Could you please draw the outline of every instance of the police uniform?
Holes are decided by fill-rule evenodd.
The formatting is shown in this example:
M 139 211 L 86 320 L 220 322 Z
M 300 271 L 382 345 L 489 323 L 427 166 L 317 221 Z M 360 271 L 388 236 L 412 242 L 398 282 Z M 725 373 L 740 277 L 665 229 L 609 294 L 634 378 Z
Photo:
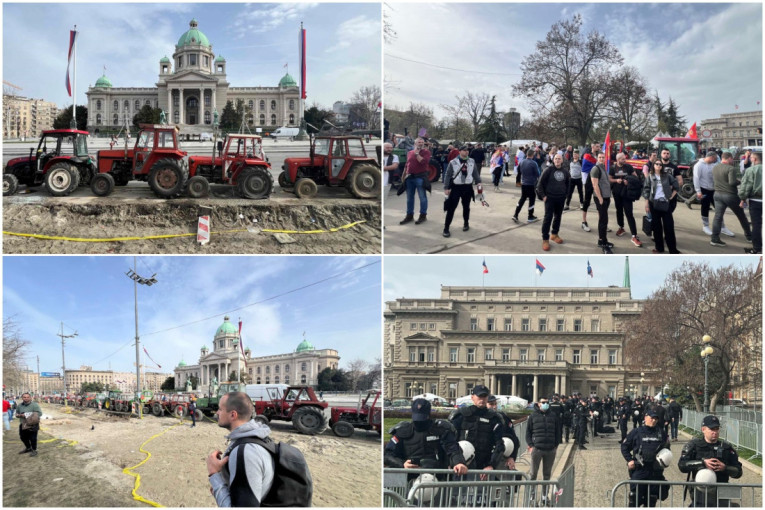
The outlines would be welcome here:
M 503 426 L 502 437 L 504 438 L 508 438 L 512 441 L 514 446 L 513 451 L 509 457 L 516 461 L 520 447 L 520 441 L 516 433 L 512 420 L 502 411 L 497 411 L 497 413 L 501 418 Z M 499 464 L 504 464 L 500 459 Z M 499 467 L 496 464 L 495 468 Z
M 718 483 L 728 483 L 730 478 L 736 479 L 741 477 L 743 473 L 742 465 L 734 448 L 729 442 L 720 439 L 714 443 L 709 443 L 703 438 L 692 438 L 684 447 L 678 465 L 679 471 L 689 474 L 689 479 L 693 481 L 698 471 L 707 468 L 702 460 L 716 458 L 727 466 L 723 471 L 715 471 Z M 727 506 L 727 500 L 722 500 L 718 502 L 716 493 L 713 488 L 706 492 L 699 490 L 694 491 L 694 500 L 691 506 L 701 507 L 706 506 Z M 702 420 L 702 427 L 716 428 L 720 426 L 719 420 L 716 416 L 708 415 Z
M 556 415 L 561 425 L 564 423 L 564 407 L 562 403 L 558 399 L 558 397 L 554 397 L 553 401 L 549 403 L 549 411 Z M 561 426 L 560 436 L 557 440 L 562 443 L 563 430 Z
M 627 433 L 628 423 L 630 418 L 631 406 L 625 400 L 620 400 L 620 405 L 617 411 L 617 423 L 621 433 L 621 437 L 620 444 L 626 439 Z
M 449 418 L 457 433 L 457 441 L 467 440 L 475 447 L 475 459 L 468 467 L 472 469 L 482 469 L 489 466 L 494 466 L 502 457 L 504 451 L 503 432 L 503 424 L 500 415 L 492 409 L 472 405 L 456 409 Z M 474 388 L 473 393 L 479 395 L 484 393 L 488 395 L 488 388 L 479 385 Z
M 589 407 L 590 411 L 599 413 L 598 416 L 592 415 L 592 421 L 593 437 L 597 437 L 598 433 L 601 429 L 601 421 L 603 418 L 603 407 L 602 402 L 596 399 L 597 400 L 589 402 Z
M 565 443 L 569 441 L 569 436 L 571 435 L 575 441 L 575 436 L 572 432 L 572 427 L 574 415 L 575 405 L 576 407 L 575 399 L 567 399 L 563 404 L 563 426 L 565 439 Z
M 637 428 L 642 422 L 644 409 L 640 400 L 636 400 L 631 407 L 631 418 L 633 422 L 633 430 Z
M 631 480 L 666 480 L 663 474 L 663 469 L 656 459 L 657 454 L 661 449 L 670 447 L 669 440 L 662 427 L 656 425 L 652 427 L 642 425 L 636 429 L 632 429 L 621 446 L 621 453 L 627 462 L 635 461 L 635 468 L 629 471 Z M 630 498 L 630 506 L 656 506 L 656 501 L 661 497 L 662 501 L 668 494 L 668 489 L 663 489 L 658 485 L 631 485 Z M 655 412 L 651 409 L 645 415 L 655 417 Z
M 586 405 L 586 401 L 581 401 L 580 405 L 578 405 L 575 411 L 576 433 L 576 441 L 580 448 L 587 449 L 584 445 L 586 441 L 586 436 L 588 420 L 590 413 L 589 407 Z

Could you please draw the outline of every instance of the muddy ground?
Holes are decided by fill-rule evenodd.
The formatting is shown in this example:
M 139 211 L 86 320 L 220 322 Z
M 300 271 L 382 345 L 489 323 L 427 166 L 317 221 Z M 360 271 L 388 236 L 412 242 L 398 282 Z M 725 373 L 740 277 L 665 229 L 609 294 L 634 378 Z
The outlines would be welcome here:
M 381 252 L 381 215 L 379 201 L 329 198 L 302 203 L 298 198 L 260 201 L 215 198 L 198 200 L 184 199 L 169 200 L 80 197 L 55 198 L 38 195 L 6 197 L 3 202 L 3 252 L 7 254 L 81 254 L 113 253 L 160 254 L 375 254 Z M 198 216 L 211 211 L 211 236 L 209 245 L 201 246 L 196 242 Z M 136 237 L 141 239 L 103 242 L 77 242 L 61 239 L 42 239 L 12 235 L 8 232 L 66 238 L 109 239 L 120 237 Z M 279 235 L 262 230 L 314 231 L 336 229 L 357 222 L 362 222 L 334 232 Z M 180 234 L 192 234 L 181 237 L 145 239 L 150 236 L 174 236 Z
M 60 406 L 42 404 L 44 414 L 37 457 L 17 454 L 24 448 L 18 437 L 17 425 L 3 435 L 3 507 L 39 506 L 44 507 L 102 507 L 149 506 L 134 499 L 131 494 L 135 479 L 121 471 L 142 461 L 148 456 L 139 451 L 141 444 L 160 433 L 142 448 L 152 455 L 145 463 L 133 471 L 141 476 L 138 496 L 168 507 L 217 507 L 209 491 L 205 459 L 209 452 L 224 448 L 226 431 L 207 419 L 192 429 L 188 420 L 182 423 L 175 418 L 147 416 L 142 420 L 107 415 L 90 410 L 68 413 Z M 272 422 L 272 435 L 275 440 L 289 443 L 300 449 L 307 459 L 314 481 L 313 505 L 321 507 L 379 507 L 381 503 L 381 442 L 377 433 L 358 431 L 351 438 L 341 439 L 328 432 L 316 437 L 297 434 L 289 422 Z

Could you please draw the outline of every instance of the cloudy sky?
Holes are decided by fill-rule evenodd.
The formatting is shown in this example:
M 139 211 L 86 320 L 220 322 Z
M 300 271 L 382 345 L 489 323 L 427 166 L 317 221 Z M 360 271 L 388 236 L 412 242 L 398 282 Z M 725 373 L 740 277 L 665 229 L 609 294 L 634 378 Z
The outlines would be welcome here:
M 138 257 L 137 272 L 146 278 L 157 272 L 158 283 L 149 287 L 138 285 L 140 343 L 164 371 L 170 372 L 182 360 L 189 364 L 197 363 L 202 345 L 212 348 L 212 339 L 227 313 L 235 325 L 241 317 L 243 346 L 250 348 L 255 356 L 293 352 L 304 337 L 318 349 L 331 348 L 339 351 L 341 368 L 358 358 L 371 362 L 380 356 L 381 334 L 381 265 L 379 257 L 217 257 Z M 30 342 L 28 362 L 30 369 L 36 370 L 35 356 L 39 355 L 41 372 L 60 372 L 61 360 L 60 322 L 64 322 L 64 335 L 78 331 L 78 337 L 66 340 L 66 367 L 92 366 L 96 370 L 135 371 L 133 282 L 125 274 L 133 265 L 132 257 L 49 257 L 3 257 L 3 317 L 12 318 L 20 327 L 22 336 Z M 325 279 L 321 283 L 284 295 L 288 292 Z M 147 358 L 147 367 L 156 369 Z
M 734 105 L 739 105 L 739 112 L 761 110 L 757 102 L 762 100 L 762 9 L 761 3 L 713 4 L 574 3 L 558 4 L 532 2 L 519 4 L 427 3 L 413 5 L 387 4 L 385 8 L 397 37 L 384 48 L 385 103 L 388 108 L 406 108 L 412 100 L 432 106 L 438 119 L 446 116 L 439 104 L 453 104 L 455 95 L 463 95 L 466 90 L 496 94 L 499 109 L 505 111 L 513 106 L 525 116 L 528 110 L 522 99 L 511 97 L 511 86 L 521 79 L 521 60 L 534 52 L 536 42 L 544 39 L 554 22 L 581 14 L 583 19 L 583 34 L 597 28 L 619 49 L 627 64 L 636 66 L 665 102 L 670 96 L 680 105 L 680 112 L 690 123 L 736 111 Z
M 208 37 L 215 55 L 223 55 L 227 61 L 227 78 L 233 87 L 276 86 L 285 73 L 287 63 L 290 74 L 297 80 L 299 75 L 298 32 L 302 20 L 307 31 L 307 105 L 317 102 L 327 108 L 338 100 L 347 100 L 361 87 L 381 83 L 380 4 L 339 4 L 301 3 L 279 4 L 211 3 L 156 3 L 122 4 L 105 2 L 55 4 L 23 3 L 3 4 L 3 79 L 23 88 L 18 94 L 28 97 L 42 98 L 64 106 L 72 104 L 65 87 L 69 31 L 76 24 L 79 31 L 77 53 L 77 104 L 85 104 L 87 87 L 94 85 L 106 65 L 106 74 L 115 87 L 152 87 L 157 82 L 160 59 L 165 56 L 172 58 L 175 45 L 194 17 L 198 22 L 198 29 Z
M 625 257 L 619 256 L 490 256 L 484 257 L 490 273 L 483 275 L 482 269 L 483 256 L 386 256 L 384 263 L 384 301 L 390 301 L 400 298 L 440 298 L 440 286 L 482 286 L 573 287 L 606 287 L 610 285 L 622 286 L 624 273 Z M 637 256 L 629 258 L 632 294 L 635 299 L 646 298 L 663 284 L 668 274 L 683 264 L 687 257 L 663 257 Z M 714 268 L 733 265 L 755 270 L 759 261 L 759 256 L 736 256 L 708 257 L 691 257 L 693 263 L 708 263 Z M 536 259 L 546 268 L 540 277 L 536 276 Z M 594 277 L 587 276 L 588 260 L 593 270 Z

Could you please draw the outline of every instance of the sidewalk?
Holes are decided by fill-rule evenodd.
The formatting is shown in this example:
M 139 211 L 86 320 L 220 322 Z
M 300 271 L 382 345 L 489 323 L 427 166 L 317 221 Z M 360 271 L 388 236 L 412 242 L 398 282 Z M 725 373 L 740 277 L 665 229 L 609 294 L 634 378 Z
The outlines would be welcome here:
M 428 194 L 428 221 L 420 225 L 399 225 L 406 212 L 406 193 L 399 196 L 387 186 L 383 192 L 384 218 L 384 254 L 434 253 L 509 254 L 515 253 L 534 254 L 570 254 L 574 253 L 597 254 L 603 253 L 597 246 L 597 211 L 593 203 L 588 210 L 588 224 L 593 231 L 585 232 L 581 229 L 582 213 L 576 192 L 571 204 L 571 210 L 563 212 L 559 236 L 564 239 L 564 244 L 558 245 L 553 242 L 551 252 L 542 252 L 541 221 L 544 215 L 544 202 L 535 200 L 535 215 L 541 219 L 533 224 L 526 224 L 528 204 L 519 215 L 520 224 L 515 224 L 511 219 L 520 196 L 520 188 L 515 188 L 515 177 L 506 177 L 500 192 L 494 192 L 490 181 L 484 188 L 484 194 L 490 206 L 484 208 L 479 201 L 471 203 L 470 230 L 463 233 L 461 206 L 457 209 L 451 228 L 451 238 L 442 237 L 445 214 L 443 210 L 443 186 L 440 182 L 432 183 L 433 192 Z M 737 235 L 733 238 L 722 235 L 721 239 L 728 244 L 724 247 L 710 246 L 710 237 L 703 233 L 699 205 L 694 203 L 690 211 L 684 203 L 679 203 L 674 215 L 678 250 L 684 254 L 731 254 L 744 255 L 744 248 L 751 248 L 751 244 L 746 242 L 741 225 L 730 210 L 725 212 L 725 225 Z M 617 229 L 615 208 L 613 204 L 609 207 L 609 226 L 612 230 L 607 239 L 614 244 L 614 253 L 620 255 L 650 254 L 655 244 L 641 231 L 645 200 L 640 199 L 632 205 L 642 248 L 632 245 L 629 232 L 621 237 L 614 236 Z M 419 199 L 415 197 L 415 218 L 419 213 Z M 710 224 L 714 217 L 713 209 L 710 213 Z M 487 179 L 485 168 L 482 178 Z

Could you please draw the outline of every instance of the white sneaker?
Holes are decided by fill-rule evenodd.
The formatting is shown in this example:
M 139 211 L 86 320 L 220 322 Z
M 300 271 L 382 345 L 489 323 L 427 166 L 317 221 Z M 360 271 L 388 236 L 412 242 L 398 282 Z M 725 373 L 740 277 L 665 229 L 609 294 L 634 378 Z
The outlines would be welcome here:
M 706 225 L 703 225 L 703 232 L 707 235 L 711 236 L 713 234 L 712 230 Z
M 735 237 L 735 234 L 726 227 L 724 225 L 721 229 L 721 233 L 730 237 Z
M 586 232 L 590 232 L 591 230 L 591 229 L 586 222 L 582 222 L 581 228 Z

